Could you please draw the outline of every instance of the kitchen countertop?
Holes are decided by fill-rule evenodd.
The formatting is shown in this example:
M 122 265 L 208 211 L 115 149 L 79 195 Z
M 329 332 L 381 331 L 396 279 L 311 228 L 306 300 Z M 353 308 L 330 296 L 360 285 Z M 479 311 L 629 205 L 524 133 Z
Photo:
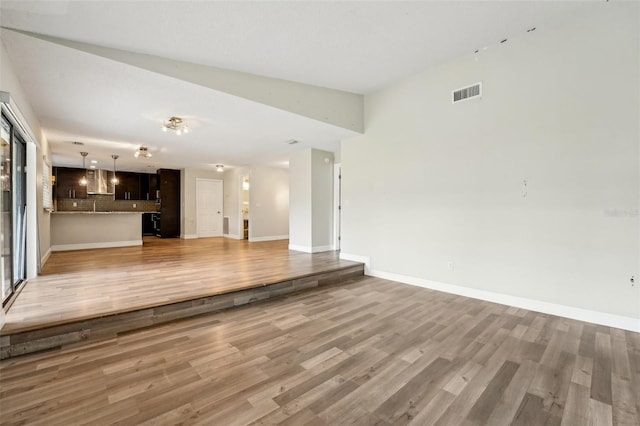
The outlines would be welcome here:
M 77 211 L 53 211 L 52 214 L 87 214 L 96 215 L 119 214 L 135 214 L 152 213 L 156 213 L 154 212 L 132 211 Z

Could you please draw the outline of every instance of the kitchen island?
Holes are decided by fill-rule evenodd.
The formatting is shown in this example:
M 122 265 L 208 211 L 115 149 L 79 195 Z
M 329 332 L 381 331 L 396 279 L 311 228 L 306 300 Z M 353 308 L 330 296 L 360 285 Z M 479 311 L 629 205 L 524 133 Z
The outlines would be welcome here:
M 142 212 L 104 212 L 82 211 L 58 211 L 51 213 L 51 251 L 60 251 L 131 246 L 137 246 L 142 245 Z

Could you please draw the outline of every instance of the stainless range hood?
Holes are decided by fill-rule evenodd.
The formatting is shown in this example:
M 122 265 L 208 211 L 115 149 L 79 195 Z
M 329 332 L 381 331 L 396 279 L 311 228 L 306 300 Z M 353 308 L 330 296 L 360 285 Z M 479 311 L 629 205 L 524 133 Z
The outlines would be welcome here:
M 114 194 L 114 185 L 111 181 L 113 175 L 113 171 L 103 170 L 87 170 L 87 194 L 99 194 L 110 195 Z

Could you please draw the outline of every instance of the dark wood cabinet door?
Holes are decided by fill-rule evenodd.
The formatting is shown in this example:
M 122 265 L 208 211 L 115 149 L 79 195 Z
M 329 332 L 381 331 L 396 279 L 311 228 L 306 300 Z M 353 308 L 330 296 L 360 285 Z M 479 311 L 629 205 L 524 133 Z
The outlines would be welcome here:
M 120 200 L 140 200 L 140 174 L 132 172 L 117 172 L 118 180 L 118 185 L 116 185 L 115 195 L 115 199 Z
M 118 179 L 118 183 L 115 185 L 114 198 L 117 200 L 126 200 L 126 194 L 128 191 L 127 187 L 126 172 L 116 172 L 116 178 Z
M 141 200 L 140 193 L 140 173 L 129 173 L 128 182 L 129 200 Z
M 72 198 L 87 198 L 87 189 L 86 185 L 81 185 L 80 181 L 86 173 L 85 169 L 59 167 L 55 167 L 56 184 L 55 193 L 57 199 Z
M 156 200 L 157 178 L 156 174 L 144 174 L 140 174 L 140 194 L 141 200 Z

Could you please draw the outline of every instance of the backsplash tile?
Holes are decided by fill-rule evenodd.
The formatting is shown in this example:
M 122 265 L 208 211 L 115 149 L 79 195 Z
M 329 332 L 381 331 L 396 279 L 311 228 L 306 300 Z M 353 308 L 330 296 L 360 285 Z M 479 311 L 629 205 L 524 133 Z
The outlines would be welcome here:
M 95 211 L 101 212 L 110 211 L 127 211 L 156 212 L 158 209 L 155 200 L 114 200 L 112 195 L 90 195 L 85 199 L 75 199 L 59 198 L 55 200 L 56 205 L 55 208 L 56 211 L 94 211 L 94 201 L 95 203 Z M 73 203 L 77 203 L 74 208 Z M 135 209 L 132 205 L 136 204 Z

